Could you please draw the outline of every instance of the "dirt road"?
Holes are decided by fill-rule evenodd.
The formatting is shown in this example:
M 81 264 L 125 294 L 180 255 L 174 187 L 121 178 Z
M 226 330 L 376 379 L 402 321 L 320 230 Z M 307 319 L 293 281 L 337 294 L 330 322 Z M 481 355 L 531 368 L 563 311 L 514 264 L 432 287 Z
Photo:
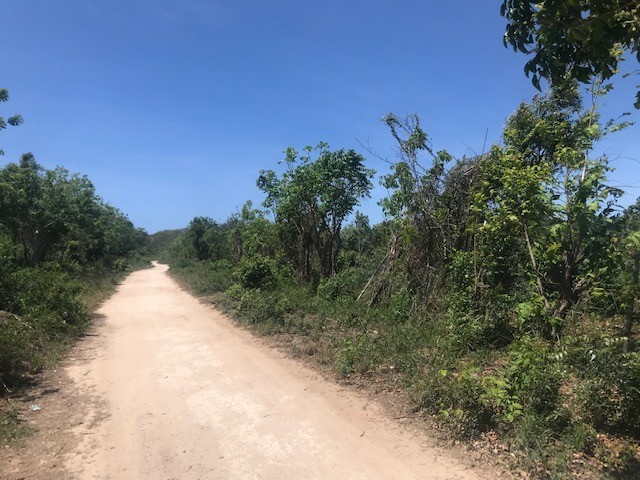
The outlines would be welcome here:
M 89 479 L 449 479 L 464 480 L 480 478 L 476 473 L 432 446 L 427 441 L 387 418 L 375 402 L 330 382 L 233 325 L 228 319 L 181 290 L 167 275 L 165 266 L 157 265 L 152 269 L 140 271 L 129 276 L 100 311 L 104 319 L 83 347 L 87 358 L 70 362 L 66 368 L 76 390 L 91 401 L 79 406 L 83 417 L 73 428 L 74 437 L 82 440 L 60 457 L 70 478 Z

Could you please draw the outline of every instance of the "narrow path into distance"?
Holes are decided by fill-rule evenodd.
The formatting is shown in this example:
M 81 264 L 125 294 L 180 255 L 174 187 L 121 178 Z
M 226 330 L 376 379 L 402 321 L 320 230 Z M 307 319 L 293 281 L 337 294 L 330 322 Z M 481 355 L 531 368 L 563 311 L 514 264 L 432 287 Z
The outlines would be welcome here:
M 208 307 L 184 291 L 166 274 L 167 267 L 155 264 L 154 268 L 131 274 L 99 311 L 105 318 L 85 342 L 91 354 L 86 360 L 73 362 L 66 368 L 80 394 L 93 400 L 87 403 L 84 421 L 74 427 L 81 440 L 78 446 L 64 455 L 64 465 L 74 478 L 87 479 L 416 479 L 464 480 L 480 478 L 477 474 L 386 417 L 376 403 L 328 381 L 316 373 L 268 347 L 215 310 Z

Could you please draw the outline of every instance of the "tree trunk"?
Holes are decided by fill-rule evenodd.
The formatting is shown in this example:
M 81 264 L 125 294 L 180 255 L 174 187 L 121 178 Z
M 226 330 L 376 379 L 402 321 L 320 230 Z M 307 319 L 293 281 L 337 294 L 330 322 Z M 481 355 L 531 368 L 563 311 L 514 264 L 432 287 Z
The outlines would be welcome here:
M 634 265 L 632 275 L 632 282 L 627 307 L 625 325 L 623 332 L 623 336 L 628 337 L 632 335 L 635 313 L 636 292 L 640 278 L 640 254 L 634 256 Z
M 531 264 L 535 275 L 538 292 L 543 299 L 545 307 L 547 310 L 551 307 L 545 295 L 543 285 L 540 277 L 537 262 L 533 250 L 528 231 L 526 224 L 522 221 L 522 225 L 524 233 Z

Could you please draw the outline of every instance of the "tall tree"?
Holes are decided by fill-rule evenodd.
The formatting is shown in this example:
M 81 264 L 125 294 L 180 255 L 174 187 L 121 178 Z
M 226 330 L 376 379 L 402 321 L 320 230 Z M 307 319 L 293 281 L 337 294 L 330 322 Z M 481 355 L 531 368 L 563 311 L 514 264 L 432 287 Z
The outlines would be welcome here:
M 206 260 L 211 258 L 211 246 L 208 240 L 209 232 L 211 230 L 217 225 L 215 221 L 208 217 L 194 217 L 188 226 L 185 233 L 188 240 L 195 253 L 196 258 L 199 260 Z
M 623 331 L 624 336 L 630 336 L 636 321 L 636 304 L 640 296 L 640 197 L 636 202 L 625 210 L 622 219 L 623 224 L 622 239 L 622 258 L 623 266 L 622 275 L 623 281 L 624 300 L 626 308 L 625 315 L 625 325 Z
M 272 210 L 279 225 L 294 232 L 297 245 L 297 265 L 301 278 L 305 281 L 311 280 L 313 253 L 320 263 L 320 275 L 327 277 L 337 273 L 338 256 L 341 246 L 341 230 L 344 222 L 362 198 L 369 195 L 372 185 L 371 181 L 374 171 L 364 167 L 364 157 L 352 150 L 330 151 L 327 144 L 321 143 L 316 147 L 305 147 L 303 155 L 292 148 L 287 149 L 285 160 L 288 169 L 279 177 L 273 170 L 261 171 L 257 184 L 267 195 L 264 205 Z M 317 152 L 317 158 L 312 158 L 313 152 Z
M 607 161 L 606 157 L 590 158 L 589 154 L 595 142 L 607 133 L 618 128 L 615 124 L 600 125 L 595 110 L 585 111 L 582 107 L 576 84 L 534 99 L 531 104 L 523 103 L 509 119 L 504 132 L 504 147 L 495 147 L 481 165 L 482 183 L 476 197 L 476 211 L 480 212 L 479 233 L 488 235 L 483 258 L 494 274 L 493 284 L 500 283 L 508 287 L 520 282 L 532 281 L 540 298 L 551 311 L 553 318 L 563 319 L 582 296 L 599 282 L 611 258 L 612 234 L 610 225 L 614 203 L 620 192 L 606 185 Z M 513 268 L 519 256 L 528 260 L 520 270 Z

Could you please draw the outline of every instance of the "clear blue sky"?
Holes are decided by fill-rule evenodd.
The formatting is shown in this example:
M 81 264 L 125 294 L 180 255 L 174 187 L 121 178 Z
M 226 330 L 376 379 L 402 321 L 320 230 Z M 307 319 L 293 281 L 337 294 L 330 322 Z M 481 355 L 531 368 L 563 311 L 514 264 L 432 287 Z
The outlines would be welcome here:
M 526 58 L 502 47 L 504 20 L 498 15 L 499 1 L 460 0 L 451 2 L 397 1 L 339 1 L 305 2 L 289 0 L 256 1 L 179 0 L 23 0 L 3 3 L 0 30 L 1 87 L 10 89 L 10 102 L 0 105 L 3 116 L 21 112 L 26 123 L 0 132 L 0 144 L 6 153 L 0 164 L 18 160 L 20 154 L 31 150 L 45 167 L 63 166 L 89 176 L 103 198 L 128 214 L 135 224 L 151 231 L 185 226 L 195 214 L 223 220 L 249 199 L 259 204 L 263 197 L 254 184 L 260 169 L 275 168 L 284 148 L 326 141 L 334 148 L 354 148 L 362 152 L 357 140 L 369 144 L 382 156 L 393 158 L 392 141 L 380 118 L 390 111 L 400 115 L 418 113 L 437 150 L 443 148 L 458 156 L 482 152 L 486 130 L 489 143 L 498 142 L 504 121 L 523 99 L 528 101 L 536 92 L 522 72 Z M 629 186 L 623 204 L 631 203 L 640 193 L 640 128 L 639 124 L 604 141 L 599 148 L 610 156 L 617 171 L 611 176 L 613 184 Z M 619 79 L 603 113 L 609 116 L 632 110 L 634 121 L 640 118 L 632 106 L 637 78 Z M 379 186 L 361 209 L 375 221 L 382 219 L 377 200 L 385 193 Z M 388 165 L 367 154 L 368 166 L 385 174 Z

